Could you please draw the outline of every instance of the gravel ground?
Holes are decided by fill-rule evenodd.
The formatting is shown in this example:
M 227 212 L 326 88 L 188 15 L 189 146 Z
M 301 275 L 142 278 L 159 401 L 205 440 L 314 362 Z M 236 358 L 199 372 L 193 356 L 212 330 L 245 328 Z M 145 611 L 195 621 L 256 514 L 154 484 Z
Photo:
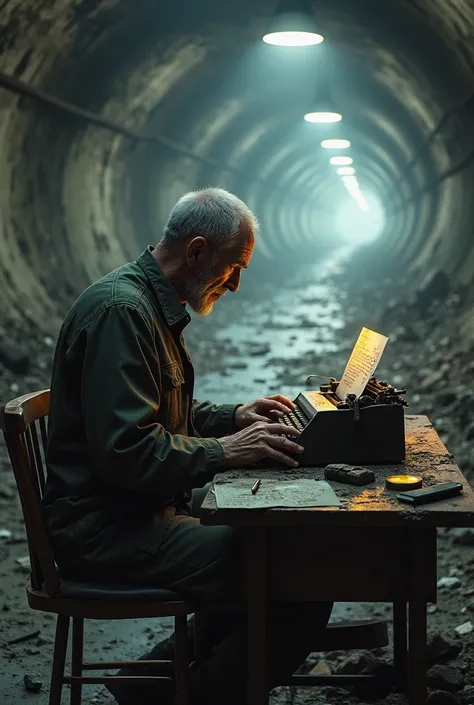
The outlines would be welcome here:
M 405 300 L 403 280 L 388 277 L 375 285 L 369 276 L 352 277 L 346 265 L 348 251 L 326 263 L 310 266 L 282 290 L 270 285 L 260 287 L 256 301 L 227 295 L 209 318 L 194 318 L 186 332 L 188 345 L 194 357 L 197 381 L 196 396 L 221 401 L 246 401 L 264 394 L 280 392 L 294 398 L 310 374 L 340 377 L 361 325 L 373 327 L 390 338 L 376 376 L 406 389 L 411 413 L 427 413 L 468 479 L 472 482 L 474 425 L 474 393 L 467 383 L 474 369 L 472 348 L 462 336 L 462 292 L 453 291 L 443 276 L 439 274 L 422 284 L 417 294 Z M 51 617 L 28 611 L 24 595 L 25 567 L 19 562 L 27 553 L 20 508 L 5 450 L 0 444 L 0 704 L 13 705 L 26 701 L 38 705 L 47 704 L 53 625 Z M 439 531 L 439 602 L 429 607 L 430 653 L 434 669 L 430 673 L 432 704 L 474 703 L 474 671 L 470 665 L 474 646 L 474 550 L 474 530 Z M 56 330 L 37 329 L 34 321 L 26 321 L 22 326 L 11 322 L 0 335 L 0 399 L 5 400 L 25 391 L 48 387 Z M 170 631 L 170 620 L 156 620 L 154 624 L 96 622 L 87 626 L 87 651 L 90 657 L 131 658 Z M 350 653 L 312 654 L 303 670 L 374 672 L 391 659 L 389 648 L 375 653 Z M 274 704 L 353 705 L 374 699 L 331 688 L 290 690 L 284 687 L 274 692 Z M 380 616 L 390 620 L 390 605 L 343 605 L 335 607 L 334 618 Z M 84 703 L 113 704 L 101 688 L 87 687 Z M 28 691 L 23 680 L 27 676 L 43 684 L 39 692 Z M 375 702 L 400 705 L 407 701 L 400 695 L 391 695 Z M 11 645 L 8 641 L 38 632 L 26 641 Z M 28 337 L 28 349 L 19 343 Z

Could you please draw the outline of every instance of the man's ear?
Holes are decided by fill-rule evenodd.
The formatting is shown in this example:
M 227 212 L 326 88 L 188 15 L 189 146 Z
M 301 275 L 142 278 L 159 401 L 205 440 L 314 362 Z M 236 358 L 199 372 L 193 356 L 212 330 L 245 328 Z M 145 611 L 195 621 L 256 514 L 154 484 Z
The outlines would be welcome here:
M 208 250 L 209 246 L 208 242 L 205 238 L 201 236 L 197 236 L 192 239 L 188 244 L 186 250 L 186 259 L 189 264 L 194 263 Z

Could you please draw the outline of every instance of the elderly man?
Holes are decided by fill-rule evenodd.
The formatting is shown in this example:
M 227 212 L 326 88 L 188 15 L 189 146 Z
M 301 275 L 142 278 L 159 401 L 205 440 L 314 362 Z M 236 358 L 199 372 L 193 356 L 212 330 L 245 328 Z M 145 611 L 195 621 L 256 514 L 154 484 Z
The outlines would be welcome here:
M 218 406 L 193 400 L 194 371 L 182 333 L 190 318 L 186 304 L 198 314 L 207 316 L 221 295 L 238 290 L 242 270 L 250 264 L 258 220 L 241 200 L 224 190 L 212 188 L 186 194 L 175 204 L 159 244 L 148 248 L 133 262 L 120 267 L 87 288 L 73 305 L 62 326 L 57 345 L 52 376 L 47 461 L 48 474 L 43 506 L 57 562 L 63 574 L 77 579 L 161 586 L 213 607 L 221 601 L 238 598 L 239 535 L 228 527 L 203 527 L 195 516 L 203 496 L 191 491 L 205 486 L 217 472 L 270 458 L 295 468 L 300 445 L 287 437 L 298 432 L 278 423 L 278 416 L 294 405 L 281 395 L 262 398 L 248 404 Z M 243 703 L 246 697 L 246 627 L 244 615 L 209 615 L 208 629 L 213 651 L 193 675 L 193 702 L 205 705 Z M 313 646 L 316 630 L 326 627 L 332 605 L 317 604 L 304 606 L 274 605 L 271 610 L 273 656 L 268 688 L 274 687 L 298 667 Z M 142 705 L 173 702 L 173 693 L 154 688 L 132 689 L 123 685 L 110 687 L 119 705 Z M 144 659 L 172 658 L 173 637 L 157 645 Z

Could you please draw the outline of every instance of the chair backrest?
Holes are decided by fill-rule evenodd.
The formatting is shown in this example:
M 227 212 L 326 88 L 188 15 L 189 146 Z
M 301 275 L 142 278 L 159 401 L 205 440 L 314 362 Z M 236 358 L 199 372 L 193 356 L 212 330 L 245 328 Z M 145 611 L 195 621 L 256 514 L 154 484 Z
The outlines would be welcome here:
M 33 589 L 40 589 L 44 586 L 50 596 L 58 595 L 60 584 L 51 546 L 42 513 L 41 502 L 45 486 L 45 466 L 44 457 L 47 439 L 47 431 L 46 420 L 48 415 L 50 394 L 49 389 L 21 396 L 8 402 L 0 412 L 0 427 L 3 432 L 19 493 L 27 535 L 31 567 L 31 581 Z

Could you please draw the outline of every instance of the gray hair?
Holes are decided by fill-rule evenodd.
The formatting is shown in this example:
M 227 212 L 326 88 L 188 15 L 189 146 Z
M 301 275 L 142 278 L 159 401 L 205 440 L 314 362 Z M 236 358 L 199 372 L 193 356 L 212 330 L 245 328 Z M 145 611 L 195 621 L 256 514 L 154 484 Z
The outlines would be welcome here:
M 177 244 L 192 235 L 205 237 L 217 250 L 224 245 L 232 241 L 238 234 L 242 223 L 246 223 L 254 233 L 258 230 L 258 219 L 243 201 L 229 192 L 221 188 L 208 188 L 190 192 L 181 197 L 173 208 L 164 229 L 162 241 L 166 244 Z

